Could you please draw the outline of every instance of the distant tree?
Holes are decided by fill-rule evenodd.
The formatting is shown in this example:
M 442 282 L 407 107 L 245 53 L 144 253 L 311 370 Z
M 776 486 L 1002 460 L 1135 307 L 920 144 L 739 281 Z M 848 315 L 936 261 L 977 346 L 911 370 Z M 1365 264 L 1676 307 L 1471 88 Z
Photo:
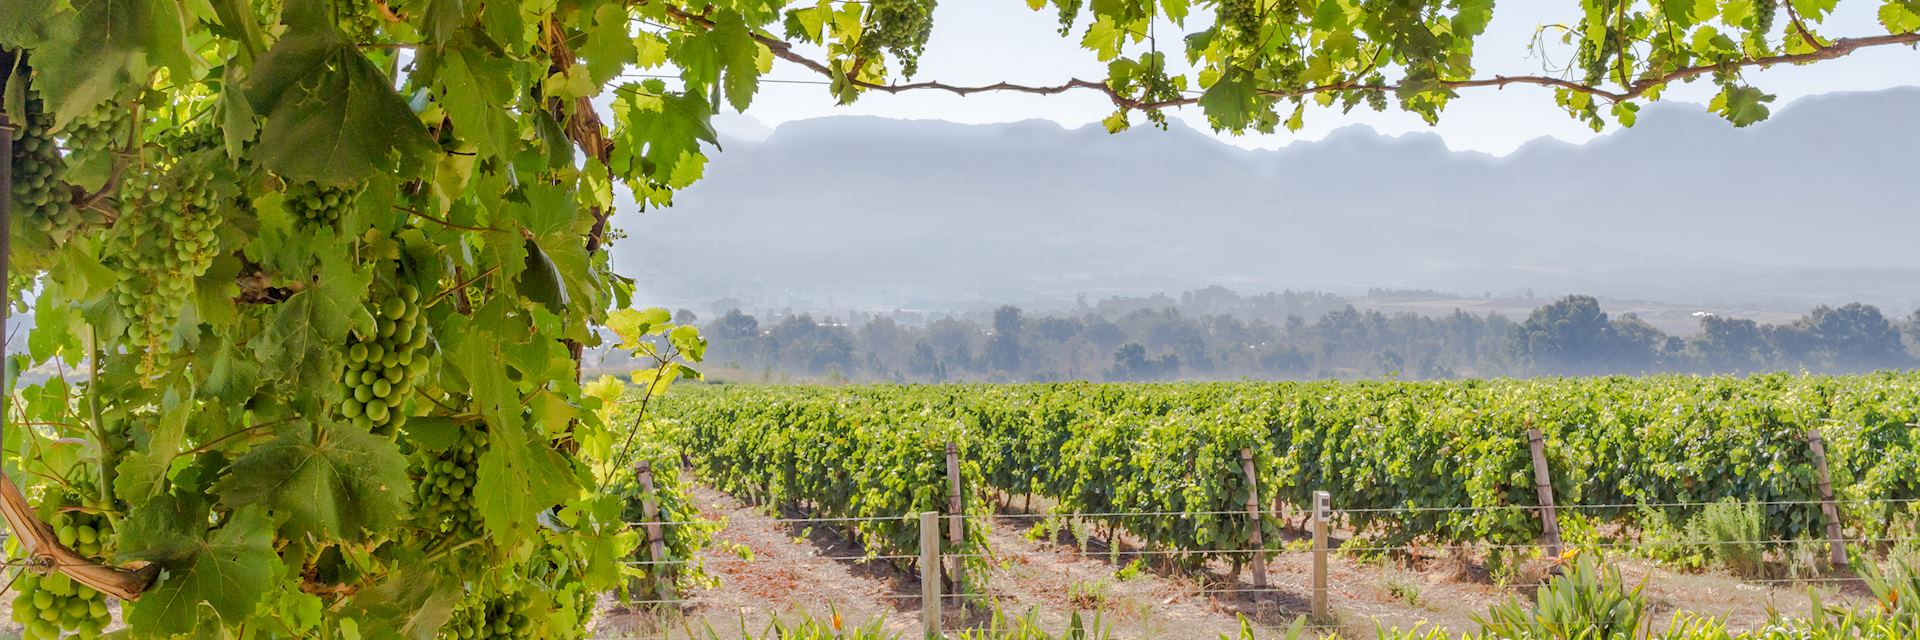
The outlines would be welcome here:
M 1920 310 L 1916 310 L 1908 316 L 1903 325 L 1903 333 L 1907 348 L 1910 357 L 1920 359 Z
M 1663 353 L 1667 351 L 1668 335 L 1631 312 L 1609 322 L 1613 343 L 1598 359 L 1613 371 L 1644 372 L 1653 370 L 1661 364 Z
M 1595 372 L 1601 370 L 1609 349 L 1616 345 L 1615 333 L 1606 313 L 1602 312 L 1596 299 L 1590 296 L 1573 295 L 1534 310 L 1526 321 L 1516 328 L 1510 341 L 1510 349 L 1518 360 L 1545 373 L 1570 374 Z
M 1892 368 L 1910 365 L 1912 360 L 1907 353 L 1898 331 L 1877 307 L 1860 303 L 1852 303 L 1836 309 L 1823 306 L 1816 308 L 1805 320 L 1826 358 L 1830 367 L 1842 369 L 1865 368 Z
M 1128 334 L 1116 324 L 1102 317 L 1095 315 L 1087 315 L 1083 323 L 1085 336 L 1097 347 L 1104 350 L 1115 348 L 1127 340 Z
M 1707 315 L 1701 318 L 1701 332 L 1693 341 L 1691 346 L 1699 355 L 1706 368 L 1711 371 L 1740 373 L 1756 371 L 1764 368 L 1769 356 L 1769 347 L 1761 328 L 1756 321 L 1749 319 L 1724 318 L 1716 315 Z
M 1262 372 L 1269 375 L 1288 376 L 1299 376 L 1312 368 L 1312 358 L 1291 345 L 1274 345 L 1258 355 L 1258 364 Z
M 1820 361 L 1821 347 L 1820 340 L 1814 332 L 1810 322 L 1804 319 L 1790 324 L 1767 325 L 1762 328 L 1762 333 L 1770 349 L 1778 355 L 1780 365 L 1790 369 L 1824 369 Z
M 946 379 L 946 368 L 941 362 L 933 347 L 925 341 L 917 341 L 914 346 L 913 352 L 907 363 L 907 371 L 916 378 L 932 381 L 942 381 Z
M 980 332 L 978 326 L 966 321 L 954 318 L 943 318 L 929 324 L 925 333 L 925 339 L 941 357 L 950 373 L 960 370 L 973 370 L 977 368 L 974 358 L 974 340 Z
M 887 362 L 897 363 L 904 362 L 910 352 L 915 338 L 910 332 L 888 317 L 875 317 L 862 325 L 856 334 L 857 343 L 867 351 Z
M 1010 373 L 1018 371 L 1021 363 L 1021 349 L 1019 336 L 1024 326 L 1023 313 L 1017 306 L 1003 305 L 993 313 L 993 334 L 989 339 L 985 348 L 985 356 L 989 367 L 998 371 Z
M 1043 341 L 1055 344 L 1063 344 L 1079 336 L 1082 331 L 1081 323 L 1073 318 L 1067 318 L 1047 316 L 1037 319 L 1034 323 L 1034 334 Z
M 675 311 L 673 315 L 673 320 L 676 324 L 687 325 L 693 325 L 697 323 L 698 317 L 692 310 L 683 308 Z
M 1180 366 L 1179 356 L 1169 353 L 1153 359 L 1147 358 L 1145 346 L 1137 342 L 1130 342 L 1123 345 L 1116 350 L 1113 357 L 1114 363 L 1107 375 L 1109 380 L 1122 381 L 1138 381 L 1164 378 L 1178 373 Z
M 720 340 L 739 340 L 757 337 L 761 334 L 758 320 L 754 317 L 741 312 L 738 308 L 728 310 L 719 320 L 712 323 L 706 329 L 707 334 L 710 338 Z
M 854 348 L 852 342 L 841 332 L 823 332 L 819 338 L 806 345 L 805 353 L 810 372 L 831 376 L 837 381 L 842 381 L 854 365 Z

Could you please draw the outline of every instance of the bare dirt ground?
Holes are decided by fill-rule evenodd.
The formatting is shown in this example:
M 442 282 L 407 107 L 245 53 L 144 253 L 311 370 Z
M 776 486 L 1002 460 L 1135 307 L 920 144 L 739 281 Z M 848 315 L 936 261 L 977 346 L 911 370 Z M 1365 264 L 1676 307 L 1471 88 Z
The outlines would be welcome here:
M 987 575 L 971 577 L 983 593 L 963 612 L 947 604 L 947 630 L 986 626 L 995 607 L 1006 615 L 1031 616 L 1044 628 L 1059 631 L 1076 611 L 1125 638 L 1211 639 L 1236 632 L 1243 616 L 1268 634 L 1309 613 L 1312 556 L 1302 530 L 1287 531 L 1289 550 L 1268 562 L 1269 591 L 1250 594 L 1250 571 L 1235 578 L 1226 563 L 1213 563 L 1196 572 L 1165 569 L 1162 554 L 1146 551 L 1123 535 L 1111 542 L 1082 527 L 1083 545 L 1072 527 L 1034 528 L 1046 519 L 1005 510 L 992 519 L 988 542 L 993 557 Z M 606 602 L 595 635 L 607 638 L 691 638 L 759 636 L 772 619 L 829 618 L 836 610 L 847 627 L 872 621 L 907 638 L 920 627 L 918 577 L 885 561 L 859 561 L 864 552 L 830 527 L 776 520 L 764 507 L 752 506 L 703 487 L 694 494 L 706 517 L 728 523 L 702 557 L 717 583 L 684 595 L 685 601 L 670 610 L 631 610 Z M 1476 556 L 1454 552 L 1416 551 L 1369 559 L 1334 552 L 1329 562 L 1330 619 L 1311 623 L 1318 633 L 1372 638 L 1376 627 L 1436 626 L 1457 632 L 1473 629 L 1473 616 L 1508 598 L 1527 599 L 1550 568 L 1548 560 L 1531 560 L 1504 581 L 1494 581 Z M 1817 589 L 1828 603 L 1864 596 L 1862 585 L 1844 582 L 1743 581 L 1726 575 L 1677 573 L 1633 557 L 1613 557 L 1628 582 L 1643 586 L 1651 618 L 1661 627 L 1682 611 L 1718 617 L 1737 630 L 1765 623 L 1771 610 L 1791 615 L 1808 611 L 1808 589 Z
M 1213 563 L 1196 572 L 1165 569 L 1164 558 L 1123 535 L 1107 541 L 1098 527 L 1040 526 L 1049 520 L 1027 512 L 1006 507 L 989 520 L 990 569 L 972 578 L 982 594 L 964 610 L 949 604 L 944 624 L 949 631 L 990 625 L 993 608 L 1013 616 L 1031 616 L 1041 627 L 1058 633 L 1075 611 L 1124 638 L 1210 639 L 1237 633 L 1242 615 L 1267 637 L 1310 611 L 1312 557 L 1303 530 L 1286 531 L 1287 549 L 1268 563 L 1269 592 L 1249 593 L 1251 572 L 1234 577 L 1226 563 Z M 830 524 L 796 522 L 794 511 L 775 513 L 701 486 L 692 496 L 706 519 L 726 524 L 699 556 L 712 580 L 670 607 L 626 607 L 606 597 L 592 633 L 597 638 L 667 638 L 681 640 L 762 636 L 772 620 L 794 621 L 806 615 L 825 622 L 837 612 L 846 628 L 871 622 L 902 638 L 915 636 L 920 625 L 918 576 L 885 560 L 862 560 L 865 552 Z M 1534 559 L 1503 581 L 1494 580 L 1475 555 L 1433 550 L 1414 550 L 1381 559 L 1334 552 L 1328 565 L 1331 619 L 1313 622 L 1315 632 L 1371 639 L 1377 627 L 1435 626 L 1457 632 L 1473 628 L 1473 616 L 1508 598 L 1528 599 L 1551 565 Z M 1865 587 L 1856 581 L 1825 577 L 1814 581 L 1742 580 L 1724 574 L 1675 572 L 1637 558 L 1616 554 L 1610 558 L 1629 583 L 1642 586 L 1654 626 L 1663 627 L 1682 611 L 1719 618 L 1738 630 L 1764 625 L 1771 611 L 1797 616 L 1809 611 L 1811 589 L 1829 604 L 1865 598 Z M 0 620 L 9 620 L 14 592 L 0 594 Z M 20 637 L 18 624 L 0 623 L 0 640 Z M 1336 532 L 1331 542 L 1339 546 L 1351 532 Z

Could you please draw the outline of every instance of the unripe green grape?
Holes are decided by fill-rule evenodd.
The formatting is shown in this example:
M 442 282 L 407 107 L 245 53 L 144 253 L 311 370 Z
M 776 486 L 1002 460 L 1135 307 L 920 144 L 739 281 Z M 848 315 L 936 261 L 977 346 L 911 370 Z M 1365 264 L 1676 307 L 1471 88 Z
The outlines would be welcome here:
M 130 107 L 116 100 L 109 100 L 98 105 L 93 109 L 76 117 L 63 128 L 62 133 L 67 142 L 67 148 L 75 155 L 80 156 L 110 152 L 126 142 L 131 132 L 132 120 Z
M 38 94 L 30 89 L 25 96 L 22 115 L 18 113 L 12 157 L 7 160 L 12 164 L 13 182 L 11 197 L 16 202 L 16 215 L 21 215 L 32 228 L 49 235 L 57 241 L 64 241 L 81 222 L 81 217 L 72 205 L 73 196 L 62 180 L 66 165 L 52 139 L 53 116 L 45 111 L 45 106 Z
M 441 451 L 433 452 L 416 452 L 412 457 L 412 474 L 418 488 L 418 503 L 427 528 L 458 538 L 479 537 L 482 533 L 480 520 L 469 490 L 478 461 L 485 451 L 484 439 L 486 435 L 481 425 L 468 425 L 461 429 L 459 440 Z
M 316 183 L 301 182 L 289 186 L 287 199 L 288 209 L 294 213 L 302 223 L 313 226 L 335 226 L 354 206 L 366 184 L 362 183 L 347 187 L 323 186 Z

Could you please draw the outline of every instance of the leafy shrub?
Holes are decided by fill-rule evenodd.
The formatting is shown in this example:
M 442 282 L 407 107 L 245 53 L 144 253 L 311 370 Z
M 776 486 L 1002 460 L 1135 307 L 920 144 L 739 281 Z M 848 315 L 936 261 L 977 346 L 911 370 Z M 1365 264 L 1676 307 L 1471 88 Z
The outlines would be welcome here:
M 1535 602 L 1530 606 L 1515 599 L 1491 607 L 1486 615 L 1473 618 L 1487 640 L 1631 640 L 1643 624 L 1645 605 L 1641 587 L 1627 587 L 1617 568 L 1604 565 L 1596 554 L 1573 553 L 1571 561 L 1565 564 L 1563 574 L 1555 577 L 1539 588 Z
M 1768 539 L 1765 513 L 1759 504 L 1727 498 L 1707 506 L 1688 523 L 1688 537 L 1693 543 L 1705 546 L 1706 555 L 1735 575 L 1752 578 L 1765 577 L 1768 569 L 1767 560 Z

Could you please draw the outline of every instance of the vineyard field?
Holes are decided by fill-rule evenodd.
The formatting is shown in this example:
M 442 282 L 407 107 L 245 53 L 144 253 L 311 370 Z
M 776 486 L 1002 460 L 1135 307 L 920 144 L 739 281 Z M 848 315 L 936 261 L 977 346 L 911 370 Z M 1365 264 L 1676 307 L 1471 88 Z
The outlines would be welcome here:
M 1347 558 L 1390 557 L 1415 549 L 1462 549 L 1496 573 L 1545 556 L 1528 430 L 1540 429 L 1566 544 L 1656 563 L 1695 554 L 1696 562 L 1669 565 L 1675 571 L 1697 572 L 1714 542 L 1676 539 L 1676 533 L 1718 505 L 1737 503 L 1753 510 L 1762 546 L 1810 548 L 1828 538 L 1809 434 L 1821 437 L 1844 540 L 1856 558 L 1874 562 L 1912 542 L 1914 500 L 1920 497 L 1920 373 L 1883 373 L 1864 376 L 1628 377 L 1432 382 L 1346 382 L 815 386 L 687 385 L 656 401 L 639 434 L 663 461 L 677 451 L 686 465 L 678 491 L 699 484 L 799 520 L 846 532 L 846 542 L 867 558 L 910 575 L 921 552 L 915 513 L 949 513 L 950 488 L 959 486 L 963 536 L 942 536 L 941 556 L 961 559 L 970 575 L 986 576 L 966 589 L 989 594 L 1006 565 L 1009 523 L 1029 538 L 1053 525 L 1093 538 L 1131 542 L 1135 556 L 1164 574 L 1203 576 L 1201 589 L 1231 592 L 1254 554 L 1284 566 L 1300 545 L 1299 528 L 1314 492 L 1329 492 Z M 1242 457 L 1250 454 L 1255 482 L 1249 483 Z M 948 478 L 950 445 L 960 476 Z M 1258 497 L 1257 521 L 1246 507 Z
M 965 485 L 977 495 L 1046 496 L 1066 513 L 1192 513 L 1180 526 L 1120 521 L 1139 536 L 1196 554 L 1242 544 L 1247 486 L 1238 451 L 1252 450 L 1262 493 L 1301 511 L 1314 491 L 1327 491 L 1354 525 L 1389 541 L 1528 543 L 1540 535 L 1527 437 L 1529 427 L 1543 430 L 1557 503 L 1595 521 L 1631 523 L 1651 512 L 1683 517 L 1725 497 L 1768 505 L 1768 533 L 1783 538 L 1816 537 L 1823 525 L 1807 435 L 1817 430 L 1823 437 L 1837 499 L 1863 535 L 1877 535 L 1909 513 L 1907 501 L 1919 497 L 1920 374 L 1853 376 L 1664 377 L 1433 382 L 959 385 L 953 386 L 780 387 L 712 385 L 684 390 L 660 405 L 664 433 L 691 453 L 698 474 L 722 488 L 782 500 L 807 500 L 840 515 L 899 514 L 941 507 L 946 482 L 940 456 L 949 441 L 960 447 Z

